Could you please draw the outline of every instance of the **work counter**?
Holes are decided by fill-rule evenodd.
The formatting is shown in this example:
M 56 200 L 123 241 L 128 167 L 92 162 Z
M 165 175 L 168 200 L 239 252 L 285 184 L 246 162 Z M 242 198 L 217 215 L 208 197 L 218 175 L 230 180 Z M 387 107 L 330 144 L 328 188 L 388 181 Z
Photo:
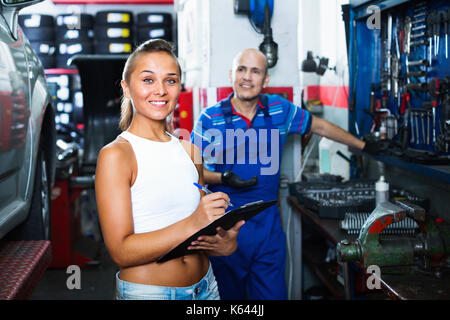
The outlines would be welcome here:
M 350 289 L 344 286 L 343 275 L 340 279 L 339 270 L 344 269 L 335 260 L 327 262 L 323 261 L 328 248 L 322 246 L 320 242 L 312 241 L 303 241 L 302 248 L 304 262 L 310 267 L 319 279 L 330 291 L 334 299 L 399 299 L 403 300 L 416 299 L 434 300 L 441 299 L 450 299 L 450 272 L 442 272 L 440 279 L 431 274 L 420 272 L 417 268 L 409 267 L 382 268 L 380 277 L 381 290 L 367 290 L 365 281 L 370 274 L 366 274 L 359 263 L 349 263 L 348 269 L 350 274 Z M 313 233 L 326 239 L 325 242 L 335 246 L 339 241 L 346 239 L 353 242 L 358 235 L 350 235 L 339 228 L 340 220 L 319 218 L 316 213 L 300 204 L 296 197 L 289 196 L 287 200 L 293 211 L 302 215 L 303 228 L 312 226 L 314 230 L 308 230 Z

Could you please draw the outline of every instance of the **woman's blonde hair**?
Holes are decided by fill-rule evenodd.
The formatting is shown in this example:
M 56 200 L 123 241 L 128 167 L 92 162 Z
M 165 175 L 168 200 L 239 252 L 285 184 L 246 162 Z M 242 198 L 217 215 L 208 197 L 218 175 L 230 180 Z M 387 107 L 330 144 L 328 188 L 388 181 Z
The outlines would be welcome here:
M 130 82 L 130 76 L 134 69 L 135 62 L 140 55 L 145 53 L 160 52 L 165 52 L 174 58 L 177 63 L 179 71 L 180 79 L 181 77 L 181 68 L 176 56 L 174 53 L 174 49 L 172 44 L 162 39 L 152 39 L 146 41 L 138 46 L 130 55 L 127 60 L 124 67 L 122 78 L 128 85 Z M 131 100 L 122 95 L 121 108 L 121 114 L 119 124 L 119 128 L 123 131 L 127 130 L 131 124 L 133 117 L 133 108 Z

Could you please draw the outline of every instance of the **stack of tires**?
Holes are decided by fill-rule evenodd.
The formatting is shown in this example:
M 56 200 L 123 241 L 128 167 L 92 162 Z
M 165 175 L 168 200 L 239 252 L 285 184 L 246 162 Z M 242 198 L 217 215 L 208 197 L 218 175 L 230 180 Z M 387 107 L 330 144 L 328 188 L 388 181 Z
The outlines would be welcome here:
M 46 79 L 48 83 L 54 84 L 55 90 L 54 104 L 55 108 L 55 123 L 68 124 L 72 121 L 72 115 L 73 109 L 71 83 L 72 82 L 71 75 L 67 74 L 47 74 Z
M 82 89 L 81 84 L 81 80 L 79 76 L 72 78 L 72 86 L 71 84 L 73 99 L 72 98 L 73 108 L 73 123 L 78 126 L 78 125 L 83 124 L 84 121 L 83 116 L 83 106 L 84 106 Z
M 71 124 L 76 125 L 83 123 L 83 95 L 81 89 L 81 84 L 79 74 L 68 74 L 64 73 L 62 74 L 46 74 L 46 80 L 52 90 L 53 99 L 55 110 L 55 122 L 58 124 L 67 125 Z
M 172 41 L 172 17 L 170 13 L 154 12 L 146 12 L 137 14 L 136 25 L 136 39 L 137 45 L 149 39 L 161 38 L 166 40 L 170 42 Z
M 55 47 L 54 17 L 50 15 L 30 14 L 23 14 L 18 17 L 19 24 L 27 37 L 42 63 L 45 69 L 53 68 L 55 67 L 56 45 Z
M 133 30 L 134 20 L 133 13 L 129 11 L 119 11 L 97 11 L 95 18 L 95 26 L 94 30 L 95 38 L 95 54 L 128 54 L 132 52 L 134 44 Z
M 57 67 L 62 68 L 70 68 L 67 64 L 68 60 L 73 56 L 77 54 L 91 54 L 94 52 L 93 47 L 93 31 L 94 19 L 92 15 L 86 14 L 62 14 L 56 16 L 56 38 L 58 43 L 56 63 Z

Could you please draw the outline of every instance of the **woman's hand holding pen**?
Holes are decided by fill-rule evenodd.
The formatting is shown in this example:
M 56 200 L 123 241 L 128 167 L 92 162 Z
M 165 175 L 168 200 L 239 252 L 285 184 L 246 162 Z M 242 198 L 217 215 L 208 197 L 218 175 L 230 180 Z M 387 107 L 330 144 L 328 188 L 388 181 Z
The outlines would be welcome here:
M 237 248 L 237 243 L 236 239 L 240 229 L 245 222 L 243 220 L 236 223 L 232 228 L 227 231 L 220 227 L 217 228 L 217 234 L 213 236 L 200 236 L 197 240 L 193 241 L 188 249 L 191 250 L 205 250 L 206 255 L 221 256 L 231 255 Z M 202 197 L 196 211 L 191 216 L 194 220 L 194 224 L 200 229 L 224 215 L 227 208 L 230 203 L 230 199 L 228 195 L 222 192 L 214 192 L 206 195 Z
M 202 197 L 198 206 L 191 216 L 192 220 L 194 224 L 198 230 L 206 226 L 223 215 L 224 215 L 227 208 L 230 200 L 227 194 L 220 192 L 215 192 Z

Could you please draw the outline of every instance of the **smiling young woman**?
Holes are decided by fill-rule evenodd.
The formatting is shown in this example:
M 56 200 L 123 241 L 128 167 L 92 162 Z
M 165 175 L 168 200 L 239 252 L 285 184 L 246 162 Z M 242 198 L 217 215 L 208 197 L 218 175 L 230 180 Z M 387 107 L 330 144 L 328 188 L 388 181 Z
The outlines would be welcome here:
M 121 299 L 215 299 L 219 297 L 217 286 L 207 255 L 230 255 L 237 248 L 236 237 L 243 222 L 239 222 L 227 232 L 222 230 L 217 235 L 203 239 L 192 246 L 195 253 L 162 263 L 156 263 L 157 259 L 193 234 L 225 213 L 229 198 L 225 193 L 220 192 L 203 196 L 193 183 L 203 184 L 202 165 L 193 163 L 194 156 L 199 156 L 199 150 L 187 141 L 181 141 L 166 131 L 166 120 L 176 106 L 181 86 L 181 69 L 169 43 L 159 39 L 146 41 L 130 55 L 125 65 L 122 79 L 123 99 L 120 126 L 123 131 L 113 142 L 102 148 L 98 157 L 95 183 L 98 212 L 104 240 L 109 253 L 120 269 L 116 276 L 116 298 Z
M 159 113 L 154 120 L 161 120 L 166 118 L 175 108 L 181 88 L 181 68 L 175 56 L 171 50 L 171 46 L 166 42 L 161 40 L 157 40 L 148 45 L 143 44 L 130 56 L 125 65 L 122 77 L 121 85 L 124 93 L 122 100 L 120 127 L 123 131 L 127 130 L 130 126 L 132 121 L 137 119 L 142 116 L 152 119 L 152 114 L 149 114 L 151 105 Z M 152 59 L 136 59 L 142 55 L 147 55 L 152 53 Z M 163 68 L 167 70 L 167 74 L 161 73 L 162 79 L 156 79 Z M 133 118 L 135 112 L 139 115 Z

